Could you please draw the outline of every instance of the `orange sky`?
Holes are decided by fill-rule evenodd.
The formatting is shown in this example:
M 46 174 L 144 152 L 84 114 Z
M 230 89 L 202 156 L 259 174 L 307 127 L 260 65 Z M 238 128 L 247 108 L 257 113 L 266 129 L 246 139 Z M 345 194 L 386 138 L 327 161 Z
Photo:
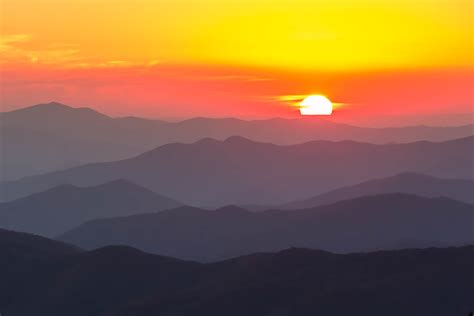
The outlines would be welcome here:
M 284 101 L 289 96 L 321 93 L 344 105 L 333 113 L 336 120 L 364 123 L 370 116 L 374 124 L 378 117 L 472 113 L 473 53 L 472 20 L 473 4 L 466 0 L 258 0 L 154 0 L 2 0 L 1 7 L 0 65 L 1 105 L 4 110 L 55 100 L 76 106 L 90 106 L 112 115 L 129 115 L 154 117 L 229 116 L 252 117 L 298 116 L 296 108 Z

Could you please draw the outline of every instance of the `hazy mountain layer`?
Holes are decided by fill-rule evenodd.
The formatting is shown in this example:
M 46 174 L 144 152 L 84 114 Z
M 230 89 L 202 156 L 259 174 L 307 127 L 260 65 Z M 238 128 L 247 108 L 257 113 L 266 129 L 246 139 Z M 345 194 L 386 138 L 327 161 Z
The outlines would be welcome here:
M 247 121 L 232 118 L 220 119 L 197 118 L 175 123 L 129 117 L 125 118 L 112 118 L 88 108 L 73 108 L 57 103 L 49 103 L 0 114 L 1 145 L 0 166 L 0 180 L 13 180 L 23 177 L 67 168 L 87 163 L 122 159 L 131 157 L 145 151 L 170 142 L 192 142 L 208 137 L 220 140 L 236 135 L 259 141 L 280 144 L 292 144 L 316 140 L 352 140 L 375 143 L 402 142 L 410 142 L 422 140 L 441 141 L 473 135 L 473 125 L 457 127 L 430 127 L 422 126 L 402 128 L 363 128 L 342 124 L 333 123 L 319 118 L 283 119 L 274 119 Z
M 28 232 L 50 237 L 60 234 L 88 220 L 99 218 L 130 215 L 179 207 L 181 204 L 173 200 L 157 194 L 151 191 L 124 180 L 117 180 L 93 187 L 78 187 L 71 185 L 63 185 L 10 202 L 0 203 L 0 227 L 13 230 Z
M 303 209 L 336 202 L 342 200 L 371 195 L 393 193 L 402 193 L 413 194 L 425 197 L 445 197 L 469 203 L 474 203 L 474 180 L 470 179 L 445 179 L 414 173 L 403 173 L 390 177 L 371 180 L 351 186 L 340 188 L 311 198 L 279 205 L 269 206 L 251 206 L 247 209 L 259 210 L 263 210 L 271 208 L 284 209 Z
M 474 209 L 472 205 L 444 198 L 424 198 L 411 195 L 397 194 L 389 194 L 342 201 L 334 204 L 303 210 L 253 212 L 235 207 L 227 207 L 213 211 L 189 207 L 183 207 L 163 212 L 90 221 L 60 236 L 60 240 L 74 244 L 86 249 L 91 249 L 116 244 L 132 246 L 148 252 L 190 260 L 209 261 L 219 260 L 261 251 L 276 251 L 291 247 L 303 247 L 344 253 L 348 252 L 411 247 L 442 246 L 464 245 L 473 242 Z
M 440 143 L 424 142 L 378 145 L 348 141 L 340 142 L 318 141 L 295 145 L 281 146 L 265 143 L 258 143 L 239 137 L 231 137 L 224 141 L 205 139 L 192 144 L 168 144 L 130 159 L 106 163 L 91 164 L 12 182 L 0 183 L 0 194 L 4 200 L 10 200 L 48 189 L 61 184 L 72 184 L 82 186 L 90 186 L 117 179 L 126 179 L 149 189 L 187 204 L 207 207 L 231 204 L 243 205 L 250 204 L 278 204 L 293 200 L 298 200 L 344 186 L 351 185 L 376 178 L 381 178 L 404 172 L 416 172 L 444 178 L 473 178 L 472 156 L 474 145 L 474 136 Z

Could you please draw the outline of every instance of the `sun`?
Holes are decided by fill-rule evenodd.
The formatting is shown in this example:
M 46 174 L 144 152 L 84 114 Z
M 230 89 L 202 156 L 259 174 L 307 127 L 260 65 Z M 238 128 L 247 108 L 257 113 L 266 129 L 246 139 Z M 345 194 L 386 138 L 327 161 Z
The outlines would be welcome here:
M 301 115 L 332 115 L 333 106 L 332 102 L 326 97 L 321 95 L 310 95 L 303 100 L 300 104 L 300 111 Z

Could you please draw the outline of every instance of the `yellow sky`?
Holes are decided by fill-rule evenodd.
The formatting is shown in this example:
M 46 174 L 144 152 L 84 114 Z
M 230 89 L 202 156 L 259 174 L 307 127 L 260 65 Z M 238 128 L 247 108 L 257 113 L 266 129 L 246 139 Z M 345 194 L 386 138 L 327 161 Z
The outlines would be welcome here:
M 472 67 L 472 1 L 462 0 L 368 0 L 364 1 L 346 0 L 208 0 L 204 1 L 188 0 L 1 0 L 1 32 L 3 39 L 0 45 L 4 61 L 24 61 L 69 66 L 145 64 L 168 63 L 264 67 L 285 69 L 339 71 L 361 70 Z
M 471 113 L 473 108 L 472 88 L 473 78 L 473 36 L 472 32 L 473 0 L 107 0 L 0 0 L 0 108 L 8 110 L 53 100 L 76 106 L 90 106 L 112 115 L 129 115 L 155 117 L 229 116 L 248 117 L 291 117 L 298 115 L 293 102 L 283 101 L 287 96 L 321 94 L 342 106 L 333 113 L 334 119 L 358 122 L 372 115 L 377 122 L 382 115 L 444 115 L 448 113 Z

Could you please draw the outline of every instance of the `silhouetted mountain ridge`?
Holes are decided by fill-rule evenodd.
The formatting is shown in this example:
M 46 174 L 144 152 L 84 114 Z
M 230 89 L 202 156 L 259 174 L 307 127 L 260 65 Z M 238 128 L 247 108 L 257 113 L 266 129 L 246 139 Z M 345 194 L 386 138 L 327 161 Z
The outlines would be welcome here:
M 129 215 L 178 207 L 180 203 L 139 186 L 127 180 L 119 179 L 92 187 L 80 187 L 68 184 L 63 184 L 45 191 L 38 193 L 13 201 L 0 204 L 0 227 L 39 234 L 46 236 L 55 236 L 84 222 L 96 218 Z
M 408 315 L 429 316 L 461 315 L 473 308 L 472 285 L 472 263 L 474 259 L 474 247 L 418 249 L 339 255 L 317 250 L 293 248 L 274 253 L 257 253 L 220 262 L 201 264 L 145 253 L 129 247 L 111 246 L 89 251 L 63 251 L 64 245 L 50 240 L 50 247 L 57 248 L 56 252 L 36 246 L 44 242 L 43 238 L 31 235 L 26 238 L 31 245 L 17 249 L 18 239 L 24 242 L 26 235 L 7 231 L 8 238 L 0 229 L 0 243 L 2 247 L 0 277 L 0 309 L 3 314 L 13 316 L 48 315 L 53 316 L 139 316 L 158 315 L 162 316 L 197 315 L 221 316 L 318 315 L 336 316 L 350 314 L 373 316 L 383 315 L 390 316 Z
M 472 227 L 474 223 L 474 212 L 473 205 L 446 198 L 426 198 L 398 193 L 362 197 L 337 202 L 333 204 L 300 210 L 272 210 L 261 212 L 252 212 L 232 206 L 213 211 L 190 207 L 183 207 L 161 212 L 106 219 L 92 220 L 62 235 L 58 239 L 89 249 L 116 244 L 128 245 L 145 251 L 188 260 L 213 261 L 256 252 L 272 252 L 291 247 L 302 247 L 342 253 L 392 248 L 401 243 L 411 240 L 415 244 L 454 246 L 473 243 Z
M 167 143 L 180 142 L 189 143 L 204 138 L 223 140 L 233 135 L 237 135 L 257 141 L 286 145 L 306 142 L 317 139 L 336 141 L 347 139 L 373 143 L 410 142 L 421 140 L 443 141 L 473 134 L 472 125 L 456 127 L 435 127 L 373 128 L 363 128 L 331 122 L 320 118 L 285 119 L 279 118 L 248 121 L 232 118 L 217 119 L 205 118 L 198 118 L 175 122 L 169 122 L 157 120 L 127 117 L 123 118 L 113 118 L 88 108 L 75 108 L 55 102 L 51 102 L 0 114 L 0 127 L 2 131 L 2 144 L 4 153 L 0 158 L 0 163 L 3 167 L 0 180 L 13 180 L 23 177 L 76 166 L 87 163 L 125 159 Z
M 48 256 L 54 256 L 71 254 L 81 251 L 78 247 L 58 241 L 53 240 L 43 237 L 31 234 L 11 231 L 0 228 L 0 243 L 3 254 L 8 253 L 18 253 L 23 250 L 27 255 L 32 257 L 36 255 L 47 257 Z
M 4 122 L 8 123 L 9 119 L 24 120 L 27 122 L 31 120 L 30 123 L 34 123 L 34 119 L 40 122 L 51 122 L 58 119 L 87 120 L 111 119 L 110 117 L 88 107 L 82 107 L 76 108 L 57 102 L 52 102 L 48 103 L 40 104 L 8 112 L 0 113 Z
M 474 137 L 437 143 L 433 142 L 419 142 L 415 143 L 378 145 L 351 141 L 345 142 L 316 141 L 302 144 L 284 146 L 255 142 L 238 137 L 225 141 L 207 141 L 188 144 L 173 143 L 162 146 L 129 159 L 107 163 L 96 163 L 11 182 L 0 183 L 0 193 L 5 201 L 48 189 L 59 184 L 69 183 L 81 186 L 90 186 L 122 178 L 190 205 L 210 206 L 257 204 L 279 204 L 326 192 L 341 187 L 342 183 L 350 185 L 407 171 L 445 178 L 460 178 L 472 176 L 472 149 L 474 145 Z
M 413 172 L 404 172 L 390 177 L 371 180 L 354 185 L 336 189 L 308 199 L 278 205 L 268 206 L 248 206 L 249 209 L 256 210 L 263 210 L 272 208 L 281 209 L 299 209 L 313 207 L 326 204 L 330 204 L 335 202 L 341 200 L 370 195 L 389 193 L 400 193 L 413 194 L 426 197 L 446 197 L 470 203 L 474 203 L 474 197 L 471 190 L 474 186 L 474 180 L 470 179 L 444 179 Z

